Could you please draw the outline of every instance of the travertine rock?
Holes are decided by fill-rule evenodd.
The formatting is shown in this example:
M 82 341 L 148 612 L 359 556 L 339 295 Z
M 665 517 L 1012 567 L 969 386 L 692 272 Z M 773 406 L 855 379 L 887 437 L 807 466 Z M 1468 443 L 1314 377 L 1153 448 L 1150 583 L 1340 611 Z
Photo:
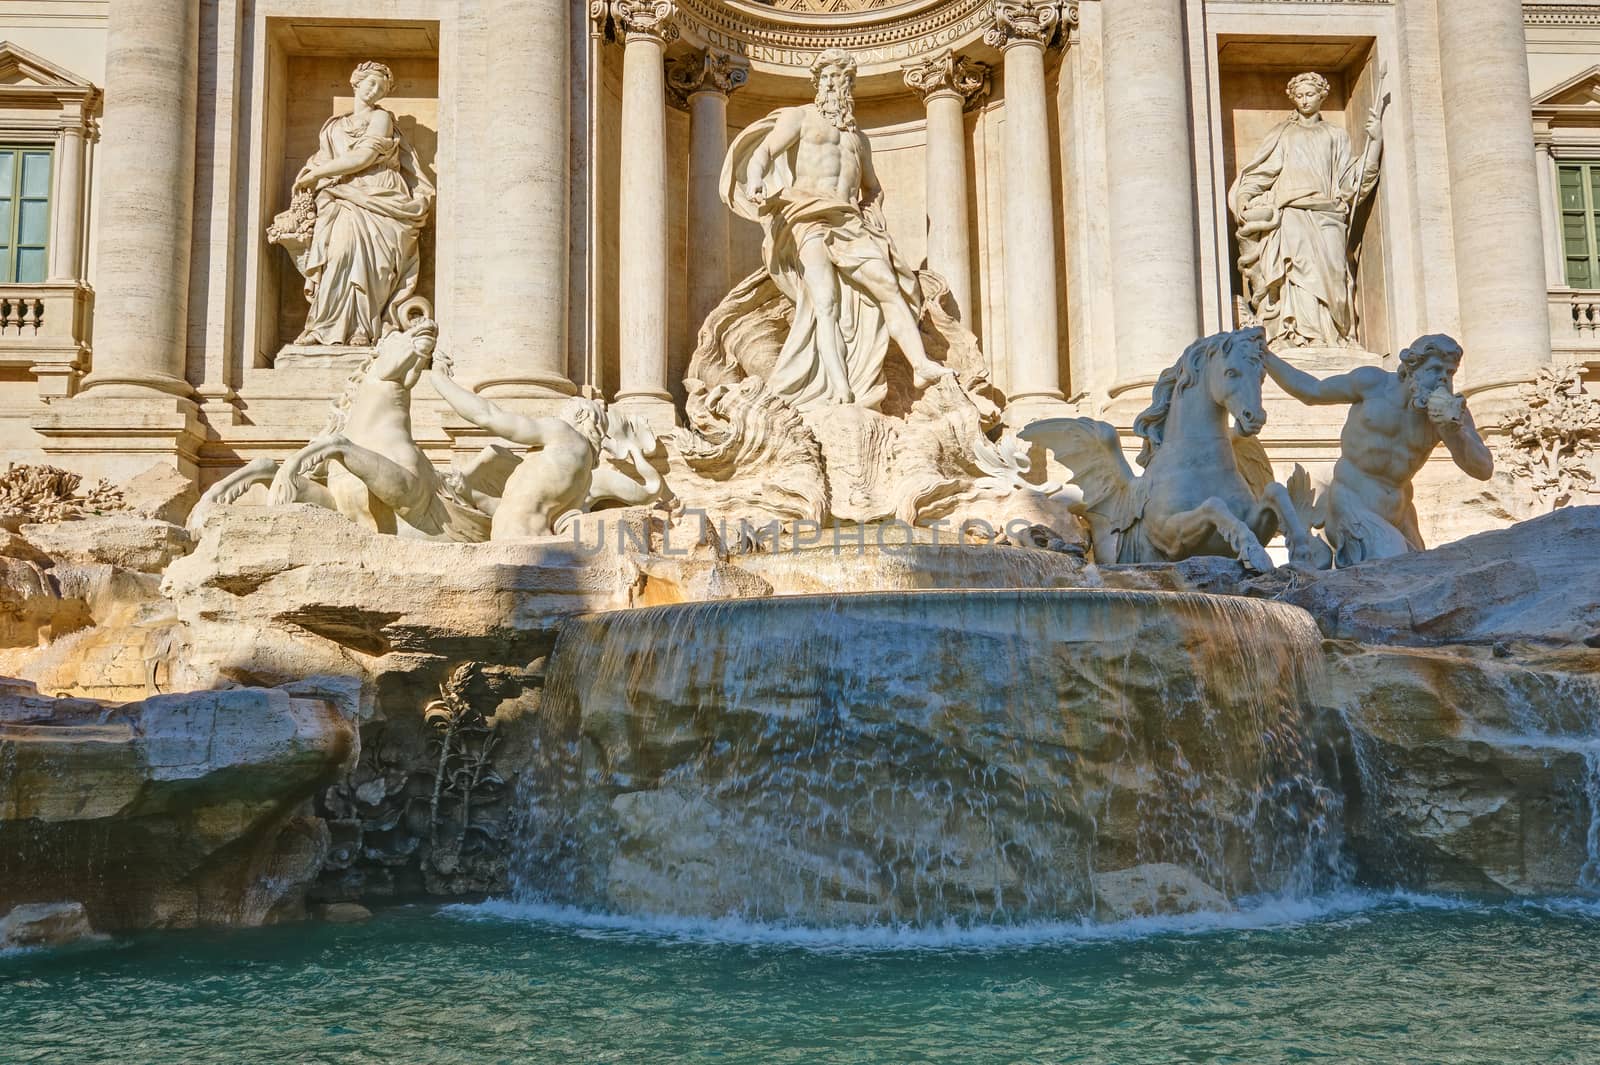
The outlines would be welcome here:
M 101 563 L 139 572 L 160 573 L 174 559 L 186 554 L 193 543 L 184 528 L 165 521 L 132 514 L 110 514 L 48 524 L 30 524 L 22 527 L 21 534 L 29 543 L 58 563 Z
M 363 923 L 372 917 L 372 911 L 358 903 L 340 902 L 319 905 L 315 910 L 315 916 L 324 922 L 338 924 Z
M 547 652 L 561 619 L 569 614 L 628 606 L 640 578 L 638 568 L 610 544 L 578 546 L 570 536 L 510 543 L 460 544 L 408 540 L 364 529 L 331 510 L 300 504 L 277 507 L 220 506 L 207 517 L 194 552 L 167 569 L 162 588 L 187 629 L 190 649 L 183 687 L 204 688 L 226 683 L 277 685 L 316 675 L 341 675 L 372 680 L 392 671 L 409 672 L 422 660 L 480 661 L 522 665 Z M 373 684 L 362 686 L 363 717 L 372 712 Z
M 1187 869 L 1168 863 L 1150 863 L 1125 869 L 1095 874 L 1092 879 L 1095 897 L 1095 911 L 1098 919 L 1114 921 L 1140 917 L 1185 915 L 1200 912 L 1226 912 L 1233 909 L 1232 902 Z
M 0 949 L 60 946 L 98 937 L 90 924 L 87 912 L 80 902 L 58 902 L 26 904 L 17 906 L 0 919 Z
M 0 697 L 0 740 L 9 752 L 0 774 L 0 907 L 65 898 L 80 899 L 97 927 L 108 929 L 205 924 L 258 924 L 287 904 L 290 908 L 321 864 L 327 834 L 320 822 L 292 821 L 293 810 L 336 773 L 351 751 L 354 728 L 330 703 L 277 690 L 241 689 L 161 696 L 117 707 L 88 701 L 49 699 L 14 686 Z
M 1483 533 L 1432 550 L 1364 564 L 1316 576 L 1303 572 L 1253 582 L 1256 592 L 1308 609 L 1327 637 L 1406 645 L 1473 644 L 1513 641 L 1581 645 L 1600 636 L 1600 507 L 1569 508 L 1501 530 Z
M 162 462 L 154 465 L 120 486 L 126 507 L 136 514 L 181 526 L 199 499 L 199 493 L 195 483 L 170 464 Z
M 1334 704 L 1350 734 L 1352 780 L 1345 781 L 1352 847 L 1368 877 L 1420 890 L 1505 894 L 1600 895 L 1600 652 L 1581 648 L 1504 659 L 1483 648 L 1404 649 L 1341 644 L 1329 645 Z
M 91 623 L 88 607 L 81 598 L 64 594 L 50 573 L 33 562 L 0 557 L 0 648 L 34 648 Z
M 1303 613 L 1274 604 L 1188 595 L 1063 590 L 907 592 L 669 606 L 574 619 L 551 660 L 537 758 L 522 782 L 531 817 L 524 830 L 525 881 L 580 902 L 626 910 L 796 919 L 821 922 L 1054 918 L 1094 912 L 1093 872 L 1163 862 L 1182 866 L 1230 897 L 1315 877 L 1321 859 L 1318 815 L 1334 801 L 1316 782 L 1305 724 L 1317 636 Z

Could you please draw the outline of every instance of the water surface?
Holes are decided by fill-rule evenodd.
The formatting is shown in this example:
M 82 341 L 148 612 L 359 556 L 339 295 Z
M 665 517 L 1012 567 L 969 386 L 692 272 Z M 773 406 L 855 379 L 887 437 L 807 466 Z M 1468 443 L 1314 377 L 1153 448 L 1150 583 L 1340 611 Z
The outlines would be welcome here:
M 668 1063 L 1132 1063 L 1209 1062 L 1600 1063 L 1600 905 L 1564 902 L 1473 904 L 1436 899 L 1338 895 L 1311 902 L 1271 903 L 1239 916 L 1098 926 L 1056 925 L 970 930 L 802 930 L 750 924 L 610 918 L 510 904 L 390 910 L 363 926 L 302 925 L 227 933 L 156 933 L 94 947 L 0 956 L 0 1062 L 120 1063 Z

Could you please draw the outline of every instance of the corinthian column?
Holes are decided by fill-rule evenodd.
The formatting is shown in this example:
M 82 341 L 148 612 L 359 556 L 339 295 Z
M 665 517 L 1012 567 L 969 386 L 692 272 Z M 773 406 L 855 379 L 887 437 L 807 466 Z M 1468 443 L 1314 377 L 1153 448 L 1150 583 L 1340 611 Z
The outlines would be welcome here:
M 189 397 L 193 391 L 185 379 L 190 254 L 194 196 L 199 0 L 126 0 L 109 14 L 105 76 L 107 86 L 100 157 L 101 172 L 112 177 L 102 183 L 97 271 L 97 321 L 92 372 L 83 385 L 84 394 Z
M 664 58 L 665 43 L 678 37 L 672 0 L 611 0 L 610 16 L 625 42 L 622 99 L 619 208 L 620 378 L 616 403 L 646 416 L 652 423 L 670 425 L 674 417 L 667 387 L 667 233 Z
M 494 228 L 486 241 L 485 283 L 488 287 L 482 349 L 462 373 L 478 392 L 497 397 L 544 397 L 574 394 L 575 388 L 567 374 L 569 195 L 569 5 L 563 0 L 489 0 L 485 8 L 488 32 L 487 69 L 495 149 L 491 197 Z
M 1448 0 L 1437 5 L 1442 70 L 1441 77 L 1463 343 L 1467 354 L 1461 374 L 1470 388 L 1529 380 L 1552 357 L 1537 178 L 1526 90 L 1529 78 L 1521 4 L 1516 0 Z
M 1061 8 L 1057 3 L 1040 0 L 1002 0 L 995 5 L 993 25 L 984 40 L 1003 52 L 1004 118 L 1003 158 L 1005 170 L 1003 219 L 1005 296 L 1009 402 L 1008 419 L 1014 423 L 1025 420 L 1029 408 L 1062 400 L 1059 369 L 1058 297 L 1050 145 L 1044 55 L 1060 28 Z
M 922 97 L 927 111 L 926 180 L 927 259 L 929 268 L 946 280 L 961 315 L 971 322 L 972 270 L 968 207 L 967 160 L 963 111 L 987 95 L 989 67 L 948 51 L 905 68 L 904 78 L 907 86 Z
M 1105 94 L 1111 261 L 1117 371 L 1111 394 L 1149 385 L 1197 337 L 1200 328 L 1195 173 L 1192 160 L 1183 0 L 1103 0 Z
M 690 112 L 690 152 L 688 170 L 687 252 L 690 325 L 696 332 L 731 288 L 729 210 L 722 201 L 719 186 L 722 163 L 727 151 L 727 107 L 729 94 L 748 82 L 748 65 L 727 54 L 709 51 L 687 55 L 667 68 L 667 79 L 676 101 Z

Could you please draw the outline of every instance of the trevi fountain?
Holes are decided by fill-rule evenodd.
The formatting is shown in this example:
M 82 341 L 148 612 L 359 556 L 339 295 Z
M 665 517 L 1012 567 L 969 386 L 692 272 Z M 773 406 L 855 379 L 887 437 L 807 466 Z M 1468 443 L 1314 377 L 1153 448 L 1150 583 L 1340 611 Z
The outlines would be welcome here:
M 1600 7 L 1493 0 L 489 0 L 480 3 L 120 0 L 65 14 L 22 0 L 0 19 L 0 547 L 0 1062 L 1282 1062 L 1587 1062 L 1600 1044 L 1600 349 L 1594 342 L 1600 238 Z

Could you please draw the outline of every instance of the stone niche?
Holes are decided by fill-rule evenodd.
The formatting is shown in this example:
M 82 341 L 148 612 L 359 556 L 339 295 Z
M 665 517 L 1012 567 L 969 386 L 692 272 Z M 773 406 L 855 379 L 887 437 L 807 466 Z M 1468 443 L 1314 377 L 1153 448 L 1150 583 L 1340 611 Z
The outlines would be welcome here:
M 1379 75 L 1372 36 L 1311 37 L 1225 35 L 1218 38 L 1218 72 L 1224 173 L 1223 196 L 1271 130 L 1293 113 L 1286 91 L 1289 79 L 1302 72 L 1318 72 L 1330 82 L 1331 92 L 1322 110 L 1323 118 L 1349 132 L 1355 153 L 1364 150 L 1366 113 L 1377 102 Z M 1388 264 L 1382 204 L 1384 182 L 1393 180 L 1386 159 L 1378 189 L 1356 213 L 1352 226 L 1356 258 L 1355 270 L 1359 344 L 1369 352 L 1378 354 L 1396 350 L 1392 333 L 1388 294 Z M 1235 222 L 1229 217 L 1228 262 L 1236 325 L 1242 323 L 1243 289 L 1238 270 L 1239 249 Z M 1385 118 L 1386 145 L 1399 135 L 1396 114 L 1392 105 Z M 1392 77 L 1385 90 L 1398 101 L 1398 87 Z
M 380 105 L 394 114 L 400 128 L 415 147 L 428 180 L 438 187 L 439 97 L 439 25 L 433 21 L 363 21 L 296 18 L 268 18 L 265 75 L 262 94 L 265 119 L 259 213 L 263 223 L 252 236 L 258 265 L 254 327 L 254 366 L 271 367 L 278 353 L 297 338 L 307 318 L 301 277 L 284 248 L 268 243 L 264 224 L 289 206 L 294 177 L 317 148 L 320 129 L 329 116 L 351 112 L 354 98 L 349 76 L 361 62 L 372 60 L 387 65 L 395 76 L 394 88 Z M 435 303 L 435 238 L 438 203 L 421 239 L 421 271 L 417 293 Z

